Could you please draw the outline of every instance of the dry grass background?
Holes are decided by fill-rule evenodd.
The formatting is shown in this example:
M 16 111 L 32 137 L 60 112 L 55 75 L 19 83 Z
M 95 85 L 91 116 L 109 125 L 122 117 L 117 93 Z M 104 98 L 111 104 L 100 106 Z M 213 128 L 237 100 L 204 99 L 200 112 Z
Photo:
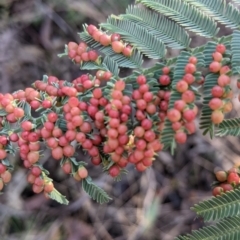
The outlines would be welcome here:
M 239 139 L 229 137 L 224 140 L 216 139 L 212 141 L 202 137 L 200 131 L 188 139 L 187 143 L 178 148 L 174 156 L 167 152 L 160 153 L 152 168 L 144 173 L 137 173 L 132 166 L 128 166 L 129 174 L 119 182 L 114 182 L 109 176 L 101 175 L 101 168 L 89 166 L 89 170 L 95 181 L 109 193 L 114 199 L 108 204 L 100 205 L 92 201 L 81 189 L 81 184 L 66 176 L 52 159 L 47 151 L 41 161 L 50 171 L 56 186 L 70 201 L 69 206 L 62 206 L 39 195 L 34 195 L 26 181 L 26 171 L 21 164 L 18 156 L 10 158 L 12 162 L 16 164 L 13 180 L 5 189 L 4 194 L 0 196 L 0 240 L 153 240 L 171 240 L 179 234 L 186 233 L 203 225 L 202 220 L 196 217 L 190 208 L 193 204 L 210 196 L 211 192 L 210 184 L 213 180 L 213 172 L 216 167 L 230 168 L 232 164 L 239 164 Z M 77 32 L 81 31 L 82 23 L 92 23 L 103 22 L 110 13 L 118 14 L 123 12 L 131 0 L 44 0 L 0 0 L 0 91 L 5 93 L 24 88 L 30 85 L 35 79 L 41 79 L 43 74 L 53 75 L 69 81 L 81 74 L 80 70 L 66 58 L 58 58 L 57 54 L 63 51 L 64 44 L 71 40 L 79 41 Z M 193 45 L 203 44 L 205 40 L 198 38 L 194 38 Z M 238 100 L 234 99 L 235 110 L 233 114 L 237 115 L 239 108 Z M 221 34 L 230 33 L 223 29 Z M 173 50 L 170 54 L 177 54 Z

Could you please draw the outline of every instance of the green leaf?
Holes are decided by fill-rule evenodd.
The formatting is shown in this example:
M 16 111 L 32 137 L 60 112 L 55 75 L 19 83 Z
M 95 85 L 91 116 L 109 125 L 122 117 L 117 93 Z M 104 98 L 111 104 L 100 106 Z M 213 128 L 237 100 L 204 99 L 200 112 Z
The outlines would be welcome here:
M 6 116 L 7 114 L 7 113 L 4 109 L 0 109 L 0 116 Z
M 219 126 L 216 132 L 216 136 L 220 136 L 220 137 L 228 135 L 237 136 L 239 136 L 240 134 L 240 118 L 235 118 L 233 119 L 227 119 L 222 122 Z
M 211 199 L 198 203 L 200 204 L 195 204 L 191 209 L 197 213 L 197 215 L 198 215 L 203 217 L 205 221 L 213 221 L 218 220 L 223 218 L 235 216 L 240 214 L 240 189 L 236 189 L 231 191 L 227 192 L 222 195 L 216 197 L 212 197 Z
M 211 117 L 212 111 L 209 106 L 209 102 L 212 98 L 211 90 L 216 84 L 217 86 L 217 80 L 219 75 L 217 74 L 209 73 L 205 78 L 205 80 L 203 88 L 203 97 L 204 95 L 203 101 L 203 105 L 201 114 L 200 119 L 200 123 L 199 128 L 203 130 L 203 133 L 204 135 L 208 133 L 209 132 L 211 137 L 213 137 L 214 133 L 214 125 L 211 120 Z
M 121 169 L 119 175 L 114 178 L 114 181 L 118 182 L 122 180 L 122 177 L 125 173 L 125 175 L 128 174 L 128 170 L 124 169 Z
M 23 101 L 23 107 L 22 107 L 24 111 L 25 115 L 25 116 L 30 117 L 31 117 L 31 107 L 29 103 L 25 101 L 24 103 Z
M 232 35 L 233 36 L 232 39 L 231 43 L 232 55 L 231 64 L 232 62 L 232 73 L 235 75 L 240 74 L 240 49 L 239 45 L 240 41 L 240 31 L 238 30 L 239 31 L 234 31 Z
M 240 0 L 231 0 L 238 5 L 240 5 Z
M 47 83 L 48 79 L 48 75 L 43 75 L 43 77 L 42 81 L 46 83 Z
M 239 10 L 230 3 L 229 2 L 228 4 L 226 0 L 183 0 L 193 5 L 198 9 L 215 19 L 215 20 L 228 27 L 232 29 L 235 29 L 239 27 L 240 23 L 240 14 Z
M 110 71 L 110 72 L 114 74 L 112 75 L 118 76 L 119 74 L 118 64 L 110 57 L 108 56 L 106 56 L 103 61 L 102 64 L 106 70 Z
M 83 70 L 98 70 L 102 68 L 102 66 L 94 62 L 85 62 L 79 67 Z
M 206 37 L 214 37 L 218 33 L 218 29 L 216 23 L 209 16 L 193 6 L 187 3 L 182 0 L 170 0 L 172 1 L 166 0 L 137 0 L 146 6 L 166 16 L 175 21 L 180 25 L 184 27 L 188 30 L 194 32 L 199 35 Z
M 105 191 L 96 185 L 94 183 L 90 177 L 88 177 L 82 180 L 82 186 L 84 190 L 92 199 L 97 201 L 97 202 L 101 204 L 109 202 L 111 200 L 112 200 Z
M 64 196 L 54 188 L 54 190 L 48 194 L 49 197 L 54 200 L 61 204 L 63 204 L 68 205 L 69 201 L 67 200 L 65 196 Z
M 172 86 L 174 89 L 177 83 L 177 82 L 181 80 L 185 73 L 185 67 L 188 62 L 189 57 L 191 57 L 191 54 L 188 52 L 184 51 L 183 50 L 177 58 L 176 65 L 174 69 L 174 75 L 172 85 Z M 174 102 L 170 100 L 171 107 L 173 106 Z
M 177 240 L 232 240 L 236 240 L 240 239 L 240 223 L 239 225 L 240 220 L 240 216 L 236 216 L 234 217 L 229 217 L 217 223 L 216 226 L 210 226 L 202 228 L 203 229 L 193 231 L 191 235 L 189 234 L 186 236 L 180 236 L 174 239 Z
M 178 49 L 187 48 L 189 45 L 191 40 L 188 35 L 186 31 L 175 23 L 162 16 L 147 9 L 139 6 L 129 6 L 126 11 L 126 14 L 121 15 L 122 18 L 133 22 L 138 25 L 143 27 L 156 37 L 162 40 L 168 47 Z
M 100 24 L 100 26 L 112 32 L 116 32 L 120 34 L 122 38 L 123 39 L 128 42 L 144 54 L 150 58 L 159 59 L 165 56 L 165 48 L 163 42 L 159 39 L 157 38 L 146 29 L 145 28 L 134 23 L 126 20 L 117 20 L 113 18 L 109 17 L 107 21 L 107 23 L 104 23 Z
M 203 53 L 205 57 L 205 60 L 204 58 L 206 66 L 209 66 L 210 64 L 213 60 L 212 54 L 216 51 L 216 48 L 217 44 L 218 43 L 214 42 L 209 41 L 206 45 L 204 49 L 204 52 Z

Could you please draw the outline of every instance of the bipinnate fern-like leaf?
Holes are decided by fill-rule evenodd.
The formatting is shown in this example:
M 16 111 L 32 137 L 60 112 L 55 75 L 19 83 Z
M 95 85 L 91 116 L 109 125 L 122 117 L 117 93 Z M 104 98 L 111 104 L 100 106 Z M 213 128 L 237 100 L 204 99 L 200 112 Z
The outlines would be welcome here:
M 218 29 L 215 21 L 206 14 L 202 13 L 199 9 L 187 3 L 182 0 L 170 0 L 172 1 L 166 0 L 139 0 L 137 1 L 152 9 L 166 16 L 175 21 L 180 25 L 190 31 L 194 32 L 199 35 L 206 37 L 214 37 L 218 33 Z
M 217 21 L 223 24 L 232 29 L 235 29 L 239 27 L 240 23 L 240 11 L 234 6 L 230 3 L 229 2 L 228 4 L 226 0 L 210 0 L 212 1 L 206 0 L 184 0 L 184 1 L 189 3 L 210 16 L 216 20 Z
M 120 75 L 119 74 L 118 64 L 111 58 L 111 57 L 108 56 L 104 57 L 104 58 L 102 62 L 103 67 L 107 70 L 114 74 L 116 76 Z
M 112 60 L 116 62 L 117 63 L 119 67 L 132 68 L 141 68 L 143 61 L 143 57 L 141 53 L 135 49 L 134 49 L 132 54 L 131 57 L 125 57 L 124 55 L 115 53 L 110 46 L 105 47 L 100 44 L 100 43 L 95 41 L 86 31 L 79 33 L 81 39 L 85 42 L 92 48 L 96 49 L 107 56 L 110 56 Z
M 231 47 L 232 53 L 231 64 L 232 62 L 232 73 L 235 75 L 240 74 L 240 49 L 239 45 L 240 41 L 240 32 L 239 30 L 235 30 L 232 35 Z
M 240 216 L 235 216 L 233 217 L 229 217 L 217 223 L 216 226 L 210 226 L 202 228 L 203 229 L 193 231 L 192 234 L 189 234 L 185 236 L 180 236 L 174 239 L 177 240 L 236 240 L 240 239 L 240 223 L 239 225 L 240 220 Z
M 100 24 L 100 26 L 109 31 L 113 33 L 115 32 L 119 33 L 124 40 L 131 43 L 131 45 L 132 45 L 144 54 L 150 58 L 156 59 L 160 59 L 164 57 L 166 52 L 165 46 L 164 46 L 163 42 L 152 34 L 146 29 L 145 28 L 127 20 L 119 20 L 112 18 L 114 17 L 109 17 L 106 23 L 104 23 Z
M 182 51 L 178 57 L 177 60 L 174 70 L 174 75 L 172 85 L 173 89 L 174 89 L 177 83 L 177 82 L 181 80 L 185 73 L 185 67 L 188 62 L 188 60 L 191 55 L 189 52 L 183 51 Z M 170 98 L 170 106 L 171 108 L 173 103 L 174 105 L 174 100 Z
M 204 53 L 203 51 L 204 56 L 205 60 L 204 58 L 206 66 L 209 66 L 210 64 L 213 60 L 212 54 L 216 51 L 216 49 L 217 43 L 215 42 L 209 41 L 206 45 L 204 49 Z
M 231 191 L 227 192 L 222 195 L 216 197 L 212 197 L 211 199 L 201 202 L 198 204 L 194 205 L 191 209 L 197 213 L 197 215 L 201 216 L 203 217 L 205 221 L 213 221 L 218 220 L 223 218 L 235 216 L 240 214 L 240 189 L 236 189 Z
M 240 5 L 240 0 L 232 0 L 233 2 L 239 5 Z
M 200 120 L 199 128 L 203 130 L 203 134 L 205 135 L 205 134 L 209 133 L 212 138 L 214 134 L 214 125 L 211 120 L 211 117 L 212 111 L 209 106 L 209 102 L 212 98 L 211 90 L 217 83 L 218 75 L 216 74 L 211 73 L 206 75 L 204 84 L 203 89 L 203 105 L 201 113 Z M 212 54 L 214 52 L 217 45 L 215 42 L 208 42 L 204 50 L 204 58 L 206 66 L 210 66 L 208 65 L 213 61 Z
M 211 138 L 214 136 L 214 125 L 211 120 L 211 117 L 212 111 L 208 105 L 210 100 L 212 99 L 211 90 L 217 83 L 218 76 L 219 75 L 210 73 L 205 78 L 205 80 L 203 90 L 203 97 L 204 95 L 203 101 L 203 105 L 201 113 L 200 120 L 199 128 L 203 130 L 203 134 L 205 135 L 205 134 L 209 133 Z
M 109 202 L 112 198 L 110 198 L 106 192 L 102 189 L 96 185 L 94 183 L 90 177 L 88 177 L 82 180 L 82 186 L 84 190 L 92 199 L 97 201 L 97 202 L 101 204 Z
M 181 27 L 172 21 L 163 16 L 162 16 L 155 12 L 145 8 L 138 6 L 134 6 L 130 5 L 126 10 L 126 14 L 121 15 L 122 18 L 133 22 L 138 25 L 143 27 L 148 30 L 148 32 L 152 34 L 159 39 L 161 39 L 168 47 L 176 49 L 188 48 L 191 41 L 187 32 Z
M 222 122 L 219 126 L 216 132 L 216 136 L 221 136 L 219 137 L 230 135 L 235 136 L 239 136 L 240 134 L 240 118 L 234 118 L 232 119 L 227 119 Z
M 85 62 L 81 65 L 81 69 L 84 70 L 99 70 L 110 71 L 114 76 L 118 76 L 119 72 L 119 67 L 117 63 L 111 58 L 109 56 L 105 56 L 102 61 L 103 62 L 97 62 L 99 63 L 93 62 Z

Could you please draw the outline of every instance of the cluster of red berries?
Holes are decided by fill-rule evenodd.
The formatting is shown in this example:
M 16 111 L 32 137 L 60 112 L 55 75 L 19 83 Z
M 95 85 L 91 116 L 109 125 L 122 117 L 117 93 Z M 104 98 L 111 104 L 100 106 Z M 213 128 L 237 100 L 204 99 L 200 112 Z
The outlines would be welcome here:
M 183 76 L 183 78 L 176 83 L 176 91 L 181 94 L 181 99 L 175 101 L 173 108 L 168 110 L 167 115 L 170 122 L 172 122 L 172 128 L 175 132 L 175 138 L 176 142 L 181 143 L 185 143 L 187 138 L 187 133 L 190 134 L 194 133 L 196 130 L 195 122 L 194 121 L 197 115 L 198 109 L 194 102 L 195 98 L 195 94 L 193 90 L 191 90 L 191 85 L 194 83 L 195 79 L 194 73 L 195 74 L 197 69 L 196 66 L 198 59 L 192 55 L 188 60 L 188 62 L 185 67 L 185 73 Z
M 91 78 L 89 75 L 85 74 L 83 75 L 82 75 L 72 81 L 74 87 L 77 91 L 79 93 L 83 93 L 88 90 L 94 87 L 96 87 L 100 86 L 101 82 L 100 79 L 96 78 Z
M 171 70 L 169 67 L 166 66 L 162 68 L 162 75 L 159 76 L 159 82 L 161 86 L 169 86 L 171 82 L 171 79 L 169 75 Z
M 158 80 L 160 84 L 163 88 L 161 88 L 158 92 L 156 99 L 156 105 L 160 106 L 159 107 L 159 110 L 158 115 L 160 120 L 159 125 L 159 130 L 162 131 L 164 127 L 164 122 L 167 115 L 167 112 L 170 98 L 170 94 L 171 94 L 168 88 L 171 82 L 170 73 L 171 69 L 167 66 L 166 66 L 161 69 L 162 73 L 162 75 L 160 75 Z
M 122 80 L 117 80 L 113 85 L 113 87 L 109 86 L 109 88 L 104 90 L 109 93 L 109 103 L 105 107 L 104 111 L 100 112 L 105 116 L 106 125 L 104 129 L 102 130 L 104 134 L 105 140 L 104 144 L 103 149 L 104 154 L 109 154 L 110 158 L 114 164 L 108 169 L 109 174 L 114 177 L 118 176 L 121 169 L 126 167 L 128 163 L 128 155 L 126 151 L 126 147 L 129 142 L 128 128 L 129 118 L 130 120 L 130 115 L 132 111 L 131 104 L 131 98 L 124 94 L 125 87 L 126 83 Z M 98 112 L 98 122 L 103 117 L 99 118 L 100 114 Z
M 104 46 L 111 46 L 113 51 L 117 53 L 120 53 L 127 57 L 131 57 L 132 53 L 132 46 L 128 44 L 127 45 L 122 42 L 121 37 L 118 33 L 115 33 L 111 35 L 104 33 L 95 26 L 94 25 L 90 25 L 87 27 L 87 31 L 92 38 L 99 43 Z
M 78 44 L 74 42 L 69 42 L 68 45 L 68 55 L 70 59 L 74 60 L 75 63 L 79 63 L 92 61 L 93 62 L 97 61 L 98 57 L 99 57 L 98 54 L 95 50 L 92 50 L 88 51 L 86 43 L 82 42 L 81 42 Z
M 4 185 L 11 181 L 11 177 L 12 177 L 11 173 L 6 165 L 5 165 L 1 162 L 6 158 L 7 154 L 7 152 L 6 148 L 8 144 L 8 140 L 6 136 L 0 136 L 0 192 L 3 189 Z
M 34 193 L 41 193 L 43 190 L 44 192 L 44 196 L 48 198 L 48 194 L 52 192 L 54 190 L 54 186 L 51 180 L 45 177 L 45 174 L 43 173 L 41 168 L 37 166 L 33 166 L 30 171 L 30 172 L 27 177 L 27 181 L 31 184 L 32 184 L 32 189 Z
M 12 94 L 7 93 L 3 95 L 4 94 L 0 94 L 0 103 L 1 109 L 3 109 L 6 113 L 6 120 L 11 123 L 15 123 L 16 122 L 20 119 L 24 117 L 25 114 L 23 109 L 21 107 L 17 106 L 17 102 L 18 100 L 22 101 L 26 101 L 30 103 L 33 107 L 35 106 L 35 102 L 34 99 L 36 98 L 40 98 L 39 92 L 36 91 L 32 88 L 26 88 L 25 91 L 21 90 Z M 32 102 L 33 100 L 33 104 Z
M 224 119 L 224 114 L 230 112 L 233 108 L 231 100 L 233 93 L 230 86 L 231 79 L 228 73 L 230 69 L 227 65 L 223 66 L 222 67 L 222 62 L 224 59 L 224 55 L 226 51 L 226 47 L 222 44 L 218 44 L 216 47 L 216 51 L 212 54 L 213 60 L 209 67 L 210 72 L 211 72 L 215 73 L 220 75 L 219 76 L 217 80 L 217 85 L 212 88 L 211 93 L 212 98 L 209 102 L 209 106 L 212 111 L 213 111 L 211 115 L 211 119 L 214 124 L 220 124 Z
M 222 194 L 228 191 L 230 191 L 234 189 L 239 186 L 240 182 L 240 175 L 239 168 L 234 167 L 227 171 L 219 171 L 215 173 L 216 178 L 218 182 L 217 184 L 218 185 L 214 187 L 212 192 L 213 196 L 217 196 Z
M 3 189 L 4 185 L 10 182 L 12 177 L 12 174 L 11 173 L 4 164 L 0 163 L 0 192 Z
M 113 74 L 109 71 L 98 70 L 96 73 L 96 78 L 100 80 L 101 81 L 107 81 L 111 79 L 112 75 Z
M 150 166 L 151 166 L 154 159 L 155 153 L 162 150 L 163 146 L 160 141 L 160 137 L 158 129 L 160 122 L 157 115 L 157 107 L 160 101 L 159 97 L 154 95 L 151 90 L 151 88 L 148 84 L 147 79 L 144 75 L 139 75 L 136 80 L 137 84 L 137 89 L 133 90 L 132 97 L 135 102 L 136 106 L 135 118 L 138 122 L 137 126 L 133 128 L 133 133 L 134 141 L 132 146 L 132 150 L 130 151 L 129 162 L 134 163 L 138 171 L 142 171 L 146 170 Z M 153 117 L 157 116 L 157 120 Z
M 92 162 L 96 165 L 101 163 L 98 146 L 101 144 L 102 140 L 100 133 L 96 133 L 92 134 L 93 130 L 93 125 L 94 127 L 98 126 L 96 120 L 93 123 L 92 119 L 95 119 L 95 116 L 98 111 L 99 106 L 104 106 L 107 104 L 107 100 L 102 95 L 102 90 L 99 88 L 95 88 L 93 91 L 93 97 L 89 101 L 89 105 L 85 102 L 81 101 L 76 97 L 70 97 L 67 103 L 63 105 L 64 116 L 66 123 L 67 130 L 63 136 L 59 140 L 59 145 L 62 138 L 63 142 L 62 146 L 63 145 L 68 142 L 76 141 L 82 148 L 85 151 L 90 155 Z M 71 145 L 72 149 L 68 156 L 63 152 L 64 157 L 69 157 L 73 156 L 75 152 L 75 148 Z M 81 178 L 87 178 L 87 174 L 83 177 L 83 174 L 81 174 Z
M 159 116 L 159 124 L 158 128 L 161 132 L 163 130 L 164 126 L 164 122 L 167 115 L 168 108 L 169 104 L 170 96 L 171 92 L 169 90 L 165 90 L 161 89 L 163 90 L 159 90 L 157 95 L 156 102 L 156 103 L 159 107 L 158 118 Z
M 76 154 L 76 146 L 80 148 L 89 155 L 91 162 L 95 165 L 103 164 L 104 169 L 113 177 L 117 177 L 129 163 L 133 163 L 138 171 L 143 171 L 151 166 L 157 152 L 162 150 L 161 135 L 166 117 L 172 122 L 172 128 L 175 132 L 175 141 L 183 144 L 186 140 L 186 134 L 195 133 L 195 120 L 198 109 L 194 103 L 195 94 L 191 86 L 194 82 L 197 74 L 196 70 L 197 58 L 192 55 L 185 67 L 185 72 L 181 80 L 177 82 L 175 89 L 181 97 L 173 103 L 173 108 L 168 110 L 171 91 L 170 87 L 171 81 L 171 68 L 166 66 L 162 68 L 162 73 L 159 79 L 152 78 L 148 82 L 148 77 L 139 75 L 129 80 L 132 84 L 129 91 L 125 81 L 120 79 L 116 80 L 112 77 L 112 73 L 108 71 L 98 70 L 95 76 L 84 74 L 69 83 L 52 76 L 34 82 L 33 87 L 18 91 L 12 94 L 0 94 L 0 105 L 2 112 L 0 119 L 1 134 L 0 139 L 0 189 L 11 180 L 10 168 L 5 162 L 8 153 L 11 153 L 11 144 L 16 143 L 19 148 L 24 167 L 30 170 L 28 181 L 32 184 L 32 188 L 35 193 L 43 192 L 46 196 L 54 190 L 54 186 L 39 162 L 41 155 L 41 141 L 51 150 L 52 157 L 57 161 L 61 160 L 62 168 L 65 173 L 70 174 L 78 181 L 88 177 L 88 172 L 83 163 L 72 161 Z M 70 43 L 68 48 L 75 51 L 85 49 L 87 45 Z M 227 66 L 220 68 L 221 74 L 217 85 L 227 90 L 227 85 L 221 86 L 223 81 L 220 77 L 226 73 Z M 120 39 L 113 34 L 110 39 L 111 46 Z M 224 92 L 221 98 L 229 98 L 229 92 Z M 95 30 L 93 37 L 99 35 L 99 30 Z M 226 103 L 221 110 L 225 112 L 227 107 Z M 37 114 L 36 118 L 32 117 L 32 113 Z
M 29 169 L 36 169 L 40 158 L 40 142 L 45 141 L 45 144 L 51 149 L 53 158 L 57 160 L 73 156 L 75 149 L 72 144 L 73 140 L 79 139 L 79 136 L 73 130 L 81 125 L 80 132 L 83 134 L 92 130 L 91 124 L 83 119 L 81 115 L 82 110 L 88 111 L 89 106 L 84 102 L 79 101 L 76 96 L 91 88 L 96 84 L 99 86 L 100 82 L 98 79 L 90 80 L 87 75 L 83 75 L 80 82 L 76 82 L 72 84 L 68 84 L 64 81 L 60 80 L 53 76 L 48 77 L 47 81 L 42 81 L 38 80 L 32 85 L 36 88 L 29 88 L 10 94 L 0 95 L 0 102 L 1 108 L 4 112 L 1 118 L 1 127 L 4 135 L 0 136 L 0 161 L 5 160 L 10 152 L 9 147 L 11 143 L 17 143 L 20 151 L 20 156 L 23 161 L 23 165 Z M 36 178 L 36 182 L 31 174 L 29 180 L 33 185 L 33 191 L 37 193 L 43 191 L 48 194 L 51 188 L 47 185 L 53 186 L 47 177 L 44 181 L 44 174 L 41 172 L 35 173 L 31 172 Z M 9 182 L 11 178 L 11 174 L 4 162 L 1 165 L 1 184 Z M 25 107 L 28 103 L 31 110 L 42 110 L 43 114 L 39 118 L 35 119 L 29 115 L 25 116 Z M 77 172 L 79 176 L 78 179 L 87 177 L 88 173 L 85 167 L 79 166 Z M 60 123 L 62 114 L 68 123 L 64 124 L 68 131 L 64 131 Z M 11 125 L 5 126 L 6 122 L 11 123 L 17 123 L 14 127 L 16 131 L 12 130 Z M 64 104 L 61 102 L 64 97 L 68 98 L 68 103 Z M 61 113 L 53 112 L 60 108 L 64 110 Z M 76 175 L 72 170 L 69 173 Z M 64 170 L 66 170 L 66 165 L 64 165 Z M 25 120 L 26 116 L 29 120 Z M 95 150 L 99 150 L 95 146 Z

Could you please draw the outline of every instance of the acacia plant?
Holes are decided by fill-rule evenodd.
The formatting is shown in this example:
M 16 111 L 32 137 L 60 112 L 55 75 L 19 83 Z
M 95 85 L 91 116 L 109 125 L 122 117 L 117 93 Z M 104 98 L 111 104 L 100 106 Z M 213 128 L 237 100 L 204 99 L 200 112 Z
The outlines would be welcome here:
M 42 148 L 46 146 L 51 150 L 52 158 L 59 162 L 64 172 L 82 183 L 83 189 L 95 200 L 100 203 L 106 203 L 111 199 L 106 192 L 94 184 L 87 170 L 87 164 L 101 165 L 104 172 L 119 180 L 128 164 L 134 164 L 137 170 L 142 172 L 152 165 L 158 152 L 168 149 L 174 152 L 176 145 L 185 143 L 189 134 L 193 134 L 197 128 L 195 120 L 199 112 L 200 117 L 199 126 L 203 133 L 212 136 L 240 135 L 240 118 L 230 119 L 224 116 L 231 111 L 233 92 L 231 82 L 233 76 L 240 77 L 240 12 L 238 8 L 239 0 L 228 3 L 224 0 L 137 0 L 135 4 L 127 8 L 125 13 L 118 16 L 110 16 L 107 21 L 96 26 L 85 24 L 80 35 L 81 43 L 70 42 L 66 45 L 64 53 L 58 56 L 68 56 L 80 69 L 91 70 L 94 74 L 83 74 L 69 83 L 54 76 L 43 76 L 43 80 L 36 80 L 31 87 L 14 92 L 0 95 L 1 116 L 0 145 L 0 191 L 11 179 L 12 164 L 8 161 L 8 154 L 14 154 L 18 149 L 24 166 L 29 170 L 28 181 L 32 186 L 33 192 L 38 193 L 43 192 L 46 197 L 54 199 L 60 203 L 67 204 L 67 199 L 56 190 L 47 170 L 43 168 L 40 161 Z M 221 171 L 216 174 L 217 181 L 213 190 L 213 197 L 194 206 L 193 210 L 207 221 L 215 220 L 219 223 L 176 239 L 240 239 L 239 213 L 240 209 L 239 170 L 234 168 L 227 172 Z M 188 32 L 211 39 L 205 45 L 190 49 L 191 39 Z M 231 35 L 218 38 L 217 22 L 234 30 Z M 174 58 L 166 58 L 166 48 L 179 49 L 181 54 Z M 160 60 L 149 68 L 142 68 L 144 57 Z M 128 68 L 133 70 L 130 75 L 123 77 L 118 76 L 121 68 Z M 79 161 L 77 157 L 80 150 L 89 158 L 89 162 Z M 200 110 L 197 106 L 196 101 L 202 103 Z M 234 87 L 240 88 L 239 79 Z

